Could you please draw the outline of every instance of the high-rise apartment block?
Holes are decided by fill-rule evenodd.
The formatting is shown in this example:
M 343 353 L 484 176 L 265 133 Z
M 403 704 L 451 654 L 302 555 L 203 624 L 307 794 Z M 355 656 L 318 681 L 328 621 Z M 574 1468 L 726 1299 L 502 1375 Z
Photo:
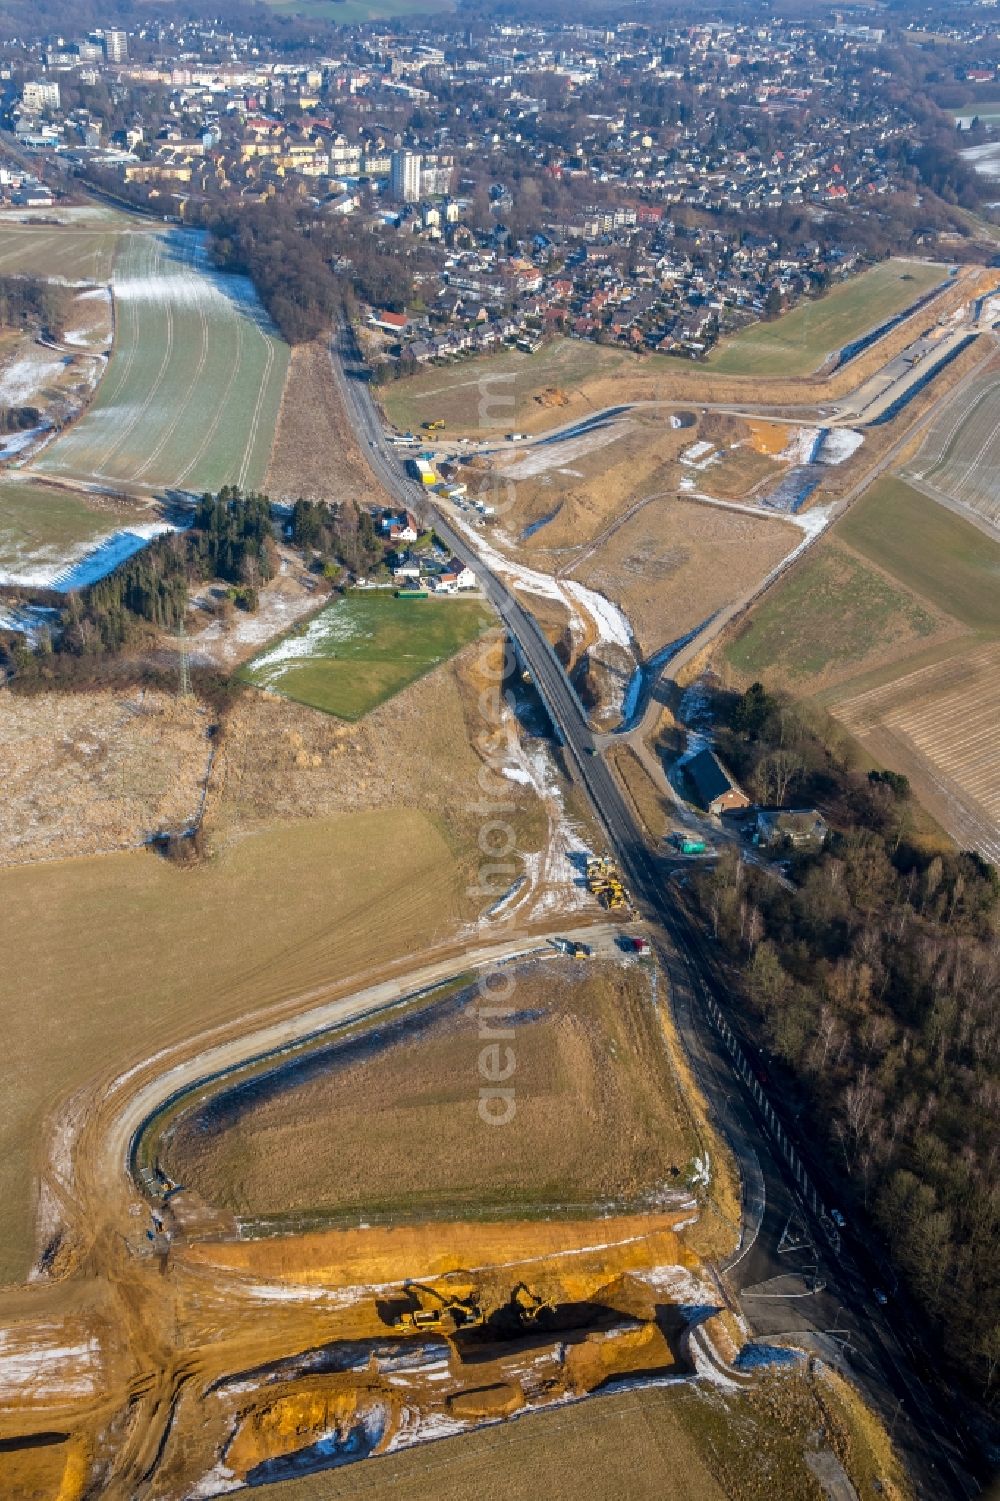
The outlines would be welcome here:
M 390 190 L 394 199 L 405 202 L 418 202 L 421 194 L 421 154 L 406 150 L 394 150 L 391 157 Z

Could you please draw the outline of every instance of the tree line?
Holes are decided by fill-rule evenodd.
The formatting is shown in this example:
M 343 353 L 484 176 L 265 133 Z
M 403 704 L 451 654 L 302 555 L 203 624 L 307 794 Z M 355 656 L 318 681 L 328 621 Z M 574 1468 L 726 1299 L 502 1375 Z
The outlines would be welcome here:
M 338 572 L 345 569 L 357 576 L 367 576 L 384 560 L 385 544 L 376 530 L 372 514 L 353 503 L 343 505 L 299 499 L 293 505 L 289 529 L 291 541 L 308 555 L 313 555 L 326 570 Z
M 250 277 L 264 306 L 289 344 L 307 342 L 328 331 L 342 303 L 340 284 L 325 255 L 321 229 L 310 225 L 310 216 L 295 206 L 277 203 L 262 205 L 228 206 L 205 217 L 206 227 L 210 230 L 212 255 L 220 269 Z
M 982 1396 L 995 1403 L 1000 1352 L 1000 1283 L 996 1250 L 1000 1228 L 1000 1018 L 995 1001 L 1000 988 L 1000 879 L 976 853 L 928 849 L 914 837 L 915 812 L 905 776 L 858 770 L 849 752 L 809 724 L 801 710 L 757 685 L 737 699 L 720 698 L 719 753 L 763 800 L 821 807 L 834 830 L 822 852 L 792 856 L 792 890 L 730 850 L 695 883 L 698 903 L 713 933 L 738 968 L 748 1029 L 780 1059 L 804 1102 L 804 1132 L 825 1145 L 826 1162 L 841 1177 L 845 1201 L 866 1212 L 958 1371 L 974 1376 Z

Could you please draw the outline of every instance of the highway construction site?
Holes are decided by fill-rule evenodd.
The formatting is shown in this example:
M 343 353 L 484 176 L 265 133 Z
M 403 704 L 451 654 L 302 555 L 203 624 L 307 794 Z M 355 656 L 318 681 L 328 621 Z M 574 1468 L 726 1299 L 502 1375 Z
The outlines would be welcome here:
M 409 1028 L 430 1007 L 448 1006 L 449 984 L 469 1003 L 471 976 L 511 962 L 524 940 L 466 953 L 465 979 L 440 975 L 446 964 L 292 1015 L 285 1006 L 249 1039 L 236 1027 L 200 1038 L 79 1095 L 56 1122 L 42 1208 L 53 1233 L 40 1258 L 41 1281 L 9 1301 L 0 1369 L 20 1399 L 4 1408 L 0 1467 L 6 1494 L 26 1494 L 40 1448 L 63 1450 L 62 1496 L 207 1495 L 283 1473 L 282 1460 L 315 1451 L 316 1464 L 382 1452 L 531 1408 L 570 1400 L 624 1378 L 672 1379 L 732 1365 L 746 1336 L 731 1301 L 691 1245 L 710 1175 L 695 1128 L 671 1079 L 674 1041 L 647 1024 L 643 1070 L 654 1065 L 649 1108 L 670 1100 L 677 1125 L 650 1138 L 649 1166 L 674 1131 L 676 1161 L 644 1184 L 641 1209 L 617 1209 L 600 1174 L 594 1184 L 602 1204 L 538 1206 L 520 1219 L 504 1186 L 470 1218 L 394 1214 L 379 1226 L 354 1215 L 354 1227 L 246 1237 L 221 1210 L 164 1173 L 151 1128 L 193 1096 L 203 1110 L 206 1087 L 246 1092 L 250 1075 L 288 1068 L 297 1048 L 358 1040 L 372 1023 L 396 1028 L 389 1046 L 408 1046 Z M 524 1111 L 538 1153 L 550 1127 L 530 1113 L 533 1094 L 545 1106 L 546 1086 L 528 1067 L 537 998 L 555 989 L 582 993 L 603 974 L 613 1055 L 630 1046 L 641 1011 L 619 1013 L 625 983 L 634 993 L 630 1006 L 648 1008 L 652 974 L 644 957 L 623 961 L 616 929 L 597 923 L 554 944 L 540 938 L 523 981 L 525 1013 L 512 1021 L 525 1053 Z M 478 1032 L 469 1012 L 468 1133 L 475 1130 Z M 407 1160 L 403 1136 L 397 1136 L 396 1178 L 427 1172 L 434 1186 L 435 1161 Z M 448 1163 L 439 1162 L 438 1207 L 447 1209 Z M 635 1135 L 620 1118 L 615 1129 L 629 1144 L 622 1165 L 627 1172 Z M 571 1116 L 582 1079 L 576 1063 L 565 1106 Z M 591 1069 L 599 1098 L 608 1099 L 595 1056 Z M 566 1074 L 578 1050 L 571 1040 L 559 1070 Z M 491 1150 L 500 1134 L 479 1122 Z M 731 1188 L 729 1238 L 738 1233 Z M 236 1063 L 249 1044 L 256 1062 Z M 588 964 L 568 956 L 586 945 Z M 670 1028 L 660 1008 L 645 1013 Z
M 663 708 L 655 694 L 665 668 L 675 684 L 770 578 L 758 576 L 656 652 L 629 637 L 627 610 L 526 546 L 507 549 L 461 506 L 421 493 L 390 450 L 366 385 L 348 380 L 354 355 L 345 333 L 333 364 L 338 390 L 379 484 L 431 521 L 455 556 L 469 564 L 516 647 L 516 675 L 554 730 L 551 750 L 573 789 L 539 779 L 547 836 L 522 907 L 516 880 L 488 911 L 381 954 L 371 929 L 401 892 L 372 896 L 367 962 L 295 991 L 276 980 L 252 1014 L 218 1011 L 124 1060 L 113 1050 L 50 1116 L 37 1149 L 36 1255 L 30 1282 L 0 1297 L 0 1492 L 11 1497 L 143 1501 L 205 1498 L 363 1463 L 368 1474 L 409 1448 L 543 1410 L 674 1385 L 714 1391 L 721 1403 L 763 1391 L 771 1426 L 806 1387 L 823 1412 L 810 1428 L 808 1465 L 769 1484 L 770 1497 L 913 1494 L 882 1425 L 891 1422 L 924 1493 L 928 1474 L 945 1477 L 939 1495 L 970 1494 L 954 1445 L 893 1332 L 867 1305 L 865 1277 L 843 1243 L 823 1189 L 725 1017 L 726 992 L 672 882 L 685 840 L 666 852 L 647 839 L 608 757 L 612 723 L 637 756 Z M 817 386 L 810 414 L 765 414 L 755 428 L 749 489 L 774 481 L 764 423 L 866 430 L 862 464 L 831 480 L 830 512 L 760 518 L 790 534 L 782 567 L 914 440 L 891 410 L 912 389 L 914 421 L 934 415 L 936 355 L 917 373 L 913 359 L 854 403 L 842 371 Z M 530 603 L 543 597 L 577 621 L 577 653 L 601 643 L 621 649 L 621 694 L 604 722 L 585 704 Z M 993 353 L 993 333 L 964 324 L 944 351 L 958 380 Z M 245 725 L 231 818 L 235 841 L 259 837 L 239 805 L 258 744 Z M 383 813 L 423 839 L 415 788 L 386 792 Z M 315 770 L 332 804 L 340 793 L 306 735 L 293 745 L 300 782 Z M 643 765 L 690 834 L 688 855 L 712 853 L 648 755 Z M 876 1415 L 857 1395 L 832 1397 L 835 1370 L 886 1394 Z M 599 517 L 570 564 L 607 545 L 620 517 Z M 435 812 L 435 834 L 457 867 L 464 826 Z M 510 784 L 532 781 L 524 746 L 503 773 Z M 888 336 L 896 360 L 919 333 L 905 324 Z M 725 1471 L 729 1496 L 760 1493 Z M 800 447 L 785 467 L 806 467 L 816 455 Z M 306 943 L 295 938 L 281 959 L 290 967 Z M 410 885 L 444 878 L 416 869 Z

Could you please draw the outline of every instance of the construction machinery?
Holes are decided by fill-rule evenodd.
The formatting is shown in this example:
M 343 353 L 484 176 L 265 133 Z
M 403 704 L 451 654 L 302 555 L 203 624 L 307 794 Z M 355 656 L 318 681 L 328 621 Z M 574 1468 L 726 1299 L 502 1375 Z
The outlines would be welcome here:
M 403 1290 L 419 1304 L 416 1308 L 405 1310 L 395 1322 L 393 1327 L 403 1332 L 439 1332 L 448 1334 L 482 1325 L 484 1316 L 481 1307 L 470 1297 L 462 1297 L 441 1292 L 431 1284 L 408 1282 Z
M 444 419 L 434 419 L 423 423 L 423 429 L 429 433 L 439 431 L 446 427 L 446 423 Z
M 589 959 L 594 955 L 591 947 L 585 943 L 567 938 L 557 938 L 550 940 L 553 947 L 568 957 L 576 959 Z
M 607 857 L 594 856 L 587 860 L 587 888 L 608 910 L 622 912 L 631 910 L 629 898 L 614 861 Z
M 545 1298 L 521 1280 L 514 1288 L 511 1297 L 511 1304 L 522 1324 L 529 1325 L 535 1322 L 542 1313 L 553 1310 L 554 1306 L 551 1299 Z

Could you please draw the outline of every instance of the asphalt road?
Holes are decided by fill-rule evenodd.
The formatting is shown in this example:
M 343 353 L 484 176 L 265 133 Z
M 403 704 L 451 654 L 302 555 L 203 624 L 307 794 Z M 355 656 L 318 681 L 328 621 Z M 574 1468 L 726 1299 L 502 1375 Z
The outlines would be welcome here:
M 762 1336 L 789 1336 L 846 1370 L 880 1412 L 907 1459 L 920 1495 L 935 1500 L 976 1496 L 991 1477 L 964 1424 L 960 1407 L 938 1381 L 930 1390 L 914 1368 L 908 1351 L 920 1351 L 920 1332 L 897 1304 L 881 1308 L 872 1294 L 871 1267 L 861 1245 L 838 1234 L 815 1181 L 813 1167 L 791 1119 L 765 1093 L 739 1038 L 726 987 L 700 933 L 670 887 L 670 864 L 652 857 L 616 779 L 597 749 L 579 699 L 543 630 L 407 473 L 388 444 L 360 356 L 345 329 L 333 351 L 333 368 L 354 426 L 375 474 L 399 504 L 432 521 L 440 539 L 473 570 L 514 640 L 561 741 L 570 772 L 587 795 L 643 917 L 651 923 L 659 957 L 669 977 L 675 1020 L 720 1124 L 740 1161 L 744 1186 L 744 1237 L 739 1252 L 723 1270 L 752 1327 Z

